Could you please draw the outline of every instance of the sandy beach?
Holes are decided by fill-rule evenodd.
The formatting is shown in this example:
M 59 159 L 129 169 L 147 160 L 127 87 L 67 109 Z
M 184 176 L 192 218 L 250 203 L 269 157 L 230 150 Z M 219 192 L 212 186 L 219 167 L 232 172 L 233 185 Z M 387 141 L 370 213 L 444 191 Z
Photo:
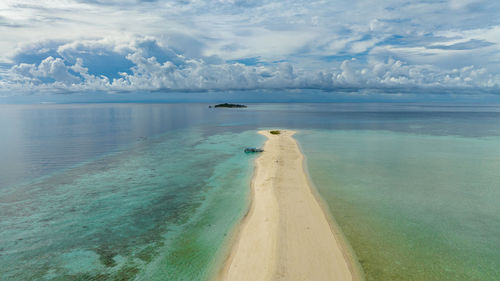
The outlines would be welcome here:
M 294 131 L 283 131 L 278 135 L 273 135 L 266 131 L 258 132 L 268 138 L 264 146 L 264 152 L 256 160 L 256 166 L 251 188 L 252 190 L 250 209 L 239 227 L 228 257 L 216 279 L 221 280 L 241 281 L 246 280 L 252 281 L 279 280 L 356 280 L 347 255 L 333 229 L 325 213 L 313 192 L 303 168 L 303 156 L 293 136 Z

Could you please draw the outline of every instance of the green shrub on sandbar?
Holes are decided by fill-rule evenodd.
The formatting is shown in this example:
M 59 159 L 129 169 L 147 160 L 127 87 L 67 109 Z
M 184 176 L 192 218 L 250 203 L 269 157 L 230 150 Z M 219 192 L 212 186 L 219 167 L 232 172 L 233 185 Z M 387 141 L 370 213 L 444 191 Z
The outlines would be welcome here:
M 279 135 L 281 132 L 278 130 L 271 130 L 270 133 L 274 135 Z

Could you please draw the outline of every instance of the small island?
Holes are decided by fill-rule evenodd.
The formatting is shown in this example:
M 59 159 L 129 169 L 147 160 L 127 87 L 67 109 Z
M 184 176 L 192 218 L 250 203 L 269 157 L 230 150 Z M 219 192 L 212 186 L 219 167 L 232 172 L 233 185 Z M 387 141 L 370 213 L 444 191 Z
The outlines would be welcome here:
M 224 104 L 218 104 L 213 107 L 215 108 L 247 108 L 247 106 L 246 105 L 238 104 L 222 103 Z M 210 106 L 209 106 L 210 108 L 212 107 Z

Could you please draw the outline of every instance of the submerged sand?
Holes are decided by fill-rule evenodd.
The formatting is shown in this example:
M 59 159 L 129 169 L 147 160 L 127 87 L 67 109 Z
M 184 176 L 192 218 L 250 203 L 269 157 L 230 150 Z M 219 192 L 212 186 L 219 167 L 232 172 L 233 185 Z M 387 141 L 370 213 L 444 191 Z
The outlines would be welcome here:
M 264 146 L 265 151 L 256 160 L 256 167 L 252 185 L 252 199 L 249 211 L 241 224 L 225 263 L 216 280 L 244 281 L 289 280 L 355 280 L 350 263 L 337 235 L 313 192 L 303 168 L 303 156 L 293 136 L 294 131 L 283 131 L 278 135 L 273 135 L 266 131 L 259 132 L 268 138 Z

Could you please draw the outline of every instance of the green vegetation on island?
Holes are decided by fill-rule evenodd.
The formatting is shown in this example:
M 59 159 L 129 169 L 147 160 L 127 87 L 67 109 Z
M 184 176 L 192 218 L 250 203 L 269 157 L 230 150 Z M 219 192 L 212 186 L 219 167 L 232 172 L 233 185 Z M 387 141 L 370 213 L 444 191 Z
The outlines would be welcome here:
M 246 105 L 238 104 L 222 103 L 224 104 L 218 104 L 213 107 L 217 108 L 247 108 L 247 106 Z M 210 105 L 209 107 L 211 107 Z
M 270 133 L 274 135 L 279 135 L 280 134 L 280 130 L 271 130 Z

